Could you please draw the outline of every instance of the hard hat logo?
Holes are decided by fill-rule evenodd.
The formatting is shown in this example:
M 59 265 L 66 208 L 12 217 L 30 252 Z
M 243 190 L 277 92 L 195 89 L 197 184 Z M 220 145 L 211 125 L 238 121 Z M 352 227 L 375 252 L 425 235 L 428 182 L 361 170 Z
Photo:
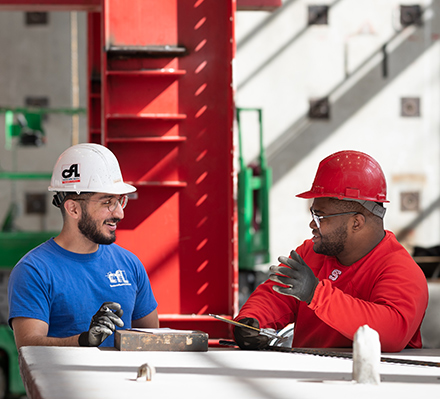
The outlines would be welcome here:
M 63 184 L 68 183 L 76 183 L 80 182 L 79 164 L 73 164 L 69 165 L 63 165 L 62 168 L 63 168 L 62 173 L 63 180 L 62 182 Z

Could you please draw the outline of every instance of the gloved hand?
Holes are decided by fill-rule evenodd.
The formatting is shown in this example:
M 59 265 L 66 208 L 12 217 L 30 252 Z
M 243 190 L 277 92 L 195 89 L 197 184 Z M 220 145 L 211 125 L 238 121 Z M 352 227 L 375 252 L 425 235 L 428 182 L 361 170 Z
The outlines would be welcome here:
M 268 336 L 260 335 L 258 331 L 248 328 L 235 326 L 234 331 L 235 341 L 241 349 L 246 349 L 250 350 L 255 349 L 263 349 L 267 347 L 269 343 L 270 339 Z M 241 322 L 240 323 L 252 326 L 260 329 L 258 320 L 251 318 L 245 318 L 237 321 Z
M 316 287 L 319 282 L 310 268 L 296 252 L 292 250 L 289 258 L 281 256 L 277 259 L 284 265 L 270 267 L 271 274 L 268 278 L 274 282 L 289 286 L 287 287 L 283 287 L 275 285 L 271 288 L 278 293 L 294 297 L 301 301 L 305 301 L 309 304 L 313 298 Z
M 99 310 L 92 318 L 89 330 L 80 334 L 78 341 L 80 346 L 95 347 L 99 346 L 105 339 L 115 331 L 115 325 L 122 328 L 124 324 L 120 317 L 122 316 L 123 312 L 121 305 L 115 302 L 104 302 Z

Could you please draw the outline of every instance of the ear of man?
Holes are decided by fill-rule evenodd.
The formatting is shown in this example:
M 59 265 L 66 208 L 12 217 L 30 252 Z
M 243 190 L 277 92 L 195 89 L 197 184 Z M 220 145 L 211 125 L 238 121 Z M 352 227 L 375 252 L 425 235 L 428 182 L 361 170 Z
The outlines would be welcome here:
M 352 228 L 354 232 L 359 231 L 360 231 L 365 228 L 366 222 L 366 218 L 364 214 L 359 213 L 354 215 L 353 214 L 352 223 Z
M 64 207 L 66 214 L 74 219 L 80 219 L 82 210 L 80 205 L 79 202 L 72 199 L 69 199 L 64 202 Z

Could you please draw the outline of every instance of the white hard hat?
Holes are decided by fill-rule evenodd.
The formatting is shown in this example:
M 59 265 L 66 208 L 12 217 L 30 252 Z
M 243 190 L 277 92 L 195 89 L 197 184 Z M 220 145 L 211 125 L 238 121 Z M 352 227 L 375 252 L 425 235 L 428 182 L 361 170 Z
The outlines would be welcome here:
M 50 185 L 48 191 L 65 192 L 75 192 L 79 194 L 82 192 L 96 192 L 112 194 L 127 194 L 137 191 L 134 186 L 124 183 L 118 162 L 114 154 L 107 148 L 101 145 L 89 143 L 85 143 L 72 146 L 63 152 L 59 157 L 54 167 Z

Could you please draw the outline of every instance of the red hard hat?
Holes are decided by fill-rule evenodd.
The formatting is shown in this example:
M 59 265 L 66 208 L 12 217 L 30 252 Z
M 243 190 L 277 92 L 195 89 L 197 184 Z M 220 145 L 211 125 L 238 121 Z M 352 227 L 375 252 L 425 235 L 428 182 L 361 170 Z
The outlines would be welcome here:
M 331 197 L 341 199 L 364 200 L 384 203 L 389 202 L 386 198 L 386 182 L 384 174 L 380 166 L 375 159 L 364 153 L 357 151 L 340 151 L 329 156 L 320 162 L 311 190 L 297 195 L 297 197 L 304 198 L 310 198 Z

